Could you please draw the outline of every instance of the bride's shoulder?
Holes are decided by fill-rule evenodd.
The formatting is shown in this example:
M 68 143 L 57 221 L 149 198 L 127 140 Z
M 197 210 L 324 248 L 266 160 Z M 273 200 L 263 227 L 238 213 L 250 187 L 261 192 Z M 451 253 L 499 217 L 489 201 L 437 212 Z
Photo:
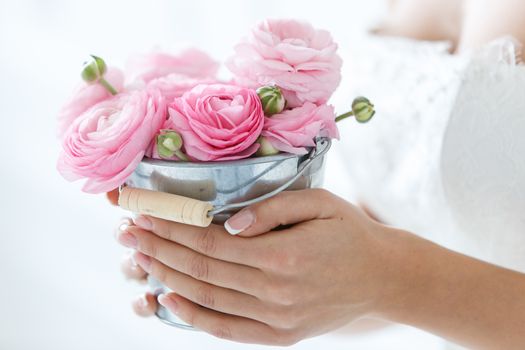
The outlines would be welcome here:
M 413 39 L 425 41 L 447 41 L 451 43 L 451 51 L 457 52 L 482 47 L 497 38 L 507 35 L 511 35 L 521 42 L 525 42 L 525 1 L 521 0 L 390 0 L 390 5 L 387 14 L 382 22 L 376 29 L 379 34 Z
M 462 13 L 462 0 L 390 0 L 387 14 L 381 22 L 375 29 L 376 33 L 382 35 L 396 37 L 402 37 L 424 41 L 450 41 L 455 48 L 461 27 Z
M 520 42 L 525 43 L 525 3 L 523 0 L 465 0 L 459 45 L 459 50 L 474 49 L 482 47 L 495 39 L 506 35 L 510 35 Z

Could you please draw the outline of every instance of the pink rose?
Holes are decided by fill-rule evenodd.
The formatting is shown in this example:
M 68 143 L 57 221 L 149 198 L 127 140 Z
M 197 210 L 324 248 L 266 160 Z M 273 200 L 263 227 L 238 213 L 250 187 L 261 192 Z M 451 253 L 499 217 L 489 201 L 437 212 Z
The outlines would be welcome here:
M 254 90 L 233 85 L 219 84 L 199 85 L 187 92 L 180 98 L 175 99 L 169 106 L 169 119 L 162 128 L 175 130 L 182 136 L 184 152 L 191 158 L 201 161 L 214 161 L 239 159 L 249 157 L 257 151 L 259 144 L 255 143 L 262 130 L 264 121 L 264 115 L 259 97 Z
M 235 47 L 235 54 L 227 63 L 228 68 L 233 72 L 239 84 L 254 88 L 266 85 L 276 85 L 281 88 L 288 103 L 288 107 L 296 107 L 308 102 L 319 104 L 325 104 L 337 87 L 341 79 L 341 71 L 342 60 L 336 53 L 337 47 L 328 31 L 314 29 L 310 24 L 294 20 L 266 20 L 252 30 L 252 35 Z
M 311 147 L 315 146 L 314 138 L 320 136 L 339 139 L 339 134 L 335 120 L 335 114 L 332 106 L 324 105 L 318 106 L 307 101 L 303 106 L 281 112 L 270 117 L 265 117 L 265 123 L 262 134 L 276 149 L 285 152 L 297 154 L 303 154 L 307 153 L 306 147 Z
M 205 53 L 197 49 L 190 48 L 177 55 L 173 55 L 161 52 L 152 52 L 148 54 L 138 55 L 130 59 L 126 67 L 126 75 L 127 81 L 133 83 L 137 80 L 147 83 L 151 80 L 175 73 L 189 78 L 200 79 L 215 77 L 219 66 L 218 63 Z
M 159 92 L 154 90 L 143 90 L 130 93 L 119 94 L 110 99 L 100 102 L 89 109 L 77 118 L 65 134 L 62 145 L 63 149 L 59 158 L 57 166 L 58 170 L 67 180 L 71 181 L 83 178 L 88 178 L 82 189 L 89 193 L 98 193 L 110 191 L 121 185 L 134 170 L 143 157 L 146 149 L 166 118 L 166 102 Z
M 73 122 L 76 118 L 89 108 L 97 103 L 109 98 L 113 96 L 103 86 L 97 83 L 90 84 L 82 82 L 76 89 L 68 102 L 61 109 L 58 116 L 58 136 L 62 138 L 67 129 Z M 118 69 L 109 67 L 104 77 L 117 91 L 121 92 L 123 89 L 123 85 L 124 77 L 122 72 Z

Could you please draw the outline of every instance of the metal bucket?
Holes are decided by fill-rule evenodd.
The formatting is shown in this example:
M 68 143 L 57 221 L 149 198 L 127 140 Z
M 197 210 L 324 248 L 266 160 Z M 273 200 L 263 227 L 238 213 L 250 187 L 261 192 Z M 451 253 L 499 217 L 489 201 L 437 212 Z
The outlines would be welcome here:
M 237 211 L 243 207 L 273 196 L 285 189 L 294 190 L 321 187 L 323 179 L 325 156 L 331 144 L 330 140 L 326 138 L 318 138 L 316 142 L 316 147 L 311 150 L 309 154 L 301 156 L 288 154 L 245 159 L 235 161 L 190 163 L 192 162 L 174 162 L 151 159 L 145 159 L 140 163 L 127 181 L 126 186 L 169 193 L 200 200 L 211 203 L 214 209 L 210 212 L 213 216 L 213 223 L 221 224 Z M 166 309 L 159 305 L 156 316 L 164 322 L 170 325 L 185 329 L 196 329 L 185 323 Z M 152 277 L 148 277 L 148 281 L 153 293 L 157 295 L 171 291 Z

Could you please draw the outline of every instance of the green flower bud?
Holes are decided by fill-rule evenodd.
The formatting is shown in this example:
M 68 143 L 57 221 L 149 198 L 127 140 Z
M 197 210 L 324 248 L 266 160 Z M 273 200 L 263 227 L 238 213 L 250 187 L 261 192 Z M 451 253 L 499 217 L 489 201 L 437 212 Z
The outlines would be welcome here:
M 276 86 L 265 86 L 258 89 L 257 93 L 261 101 L 264 112 L 266 116 L 270 116 L 274 114 L 280 113 L 285 107 L 286 101 L 282 94 L 281 90 Z
M 92 55 L 88 61 L 84 62 L 83 69 L 81 73 L 82 79 L 89 83 L 98 81 L 103 77 L 107 70 L 107 66 L 102 58 Z
M 375 113 L 374 106 L 366 97 L 358 97 L 353 100 L 352 106 L 352 112 L 356 120 L 361 123 L 365 123 L 369 121 L 373 117 Z
M 158 155 L 162 158 L 170 158 L 177 154 L 178 157 L 179 152 L 182 147 L 183 141 L 181 136 L 177 132 L 170 130 L 161 130 L 160 134 L 158 134 L 156 138 L 157 148 Z
M 260 144 L 260 146 L 255 155 L 258 156 L 264 156 L 275 155 L 279 153 L 280 151 L 273 146 L 265 137 L 261 136 L 260 135 L 256 142 Z

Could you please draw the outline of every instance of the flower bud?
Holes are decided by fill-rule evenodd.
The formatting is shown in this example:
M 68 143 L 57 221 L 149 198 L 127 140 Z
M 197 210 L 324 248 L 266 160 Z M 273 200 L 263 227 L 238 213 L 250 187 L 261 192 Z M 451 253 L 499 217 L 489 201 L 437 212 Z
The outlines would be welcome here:
M 281 90 L 276 86 L 265 86 L 258 89 L 257 93 L 261 101 L 265 115 L 268 116 L 279 113 L 285 108 L 286 101 L 282 94 Z
M 102 58 L 92 55 L 88 61 L 84 62 L 83 69 L 81 75 L 83 80 L 89 83 L 96 82 L 103 77 L 107 70 L 107 66 Z
M 365 123 L 369 121 L 373 117 L 375 113 L 374 106 L 366 97 L 358 97 L 353 100 L 352 106 L 352 111 L 354 116 L 357 121 L 361 123 Z
M 275 155 L 279 153 L 280 151 L 273 146 L 268 139 L 260 135 L 256 142 L 260 144 L 260 146 L 255 155 L 258 156 L 264 156 Z
M 183 141 L 181 136 L 176 132 L 172 130 L 161 130 L 160 134 L 158 134 L 156 138 L 157 148 L 158 155 L 162 158 L 170 158 L 177 154 L 182 147 Z

